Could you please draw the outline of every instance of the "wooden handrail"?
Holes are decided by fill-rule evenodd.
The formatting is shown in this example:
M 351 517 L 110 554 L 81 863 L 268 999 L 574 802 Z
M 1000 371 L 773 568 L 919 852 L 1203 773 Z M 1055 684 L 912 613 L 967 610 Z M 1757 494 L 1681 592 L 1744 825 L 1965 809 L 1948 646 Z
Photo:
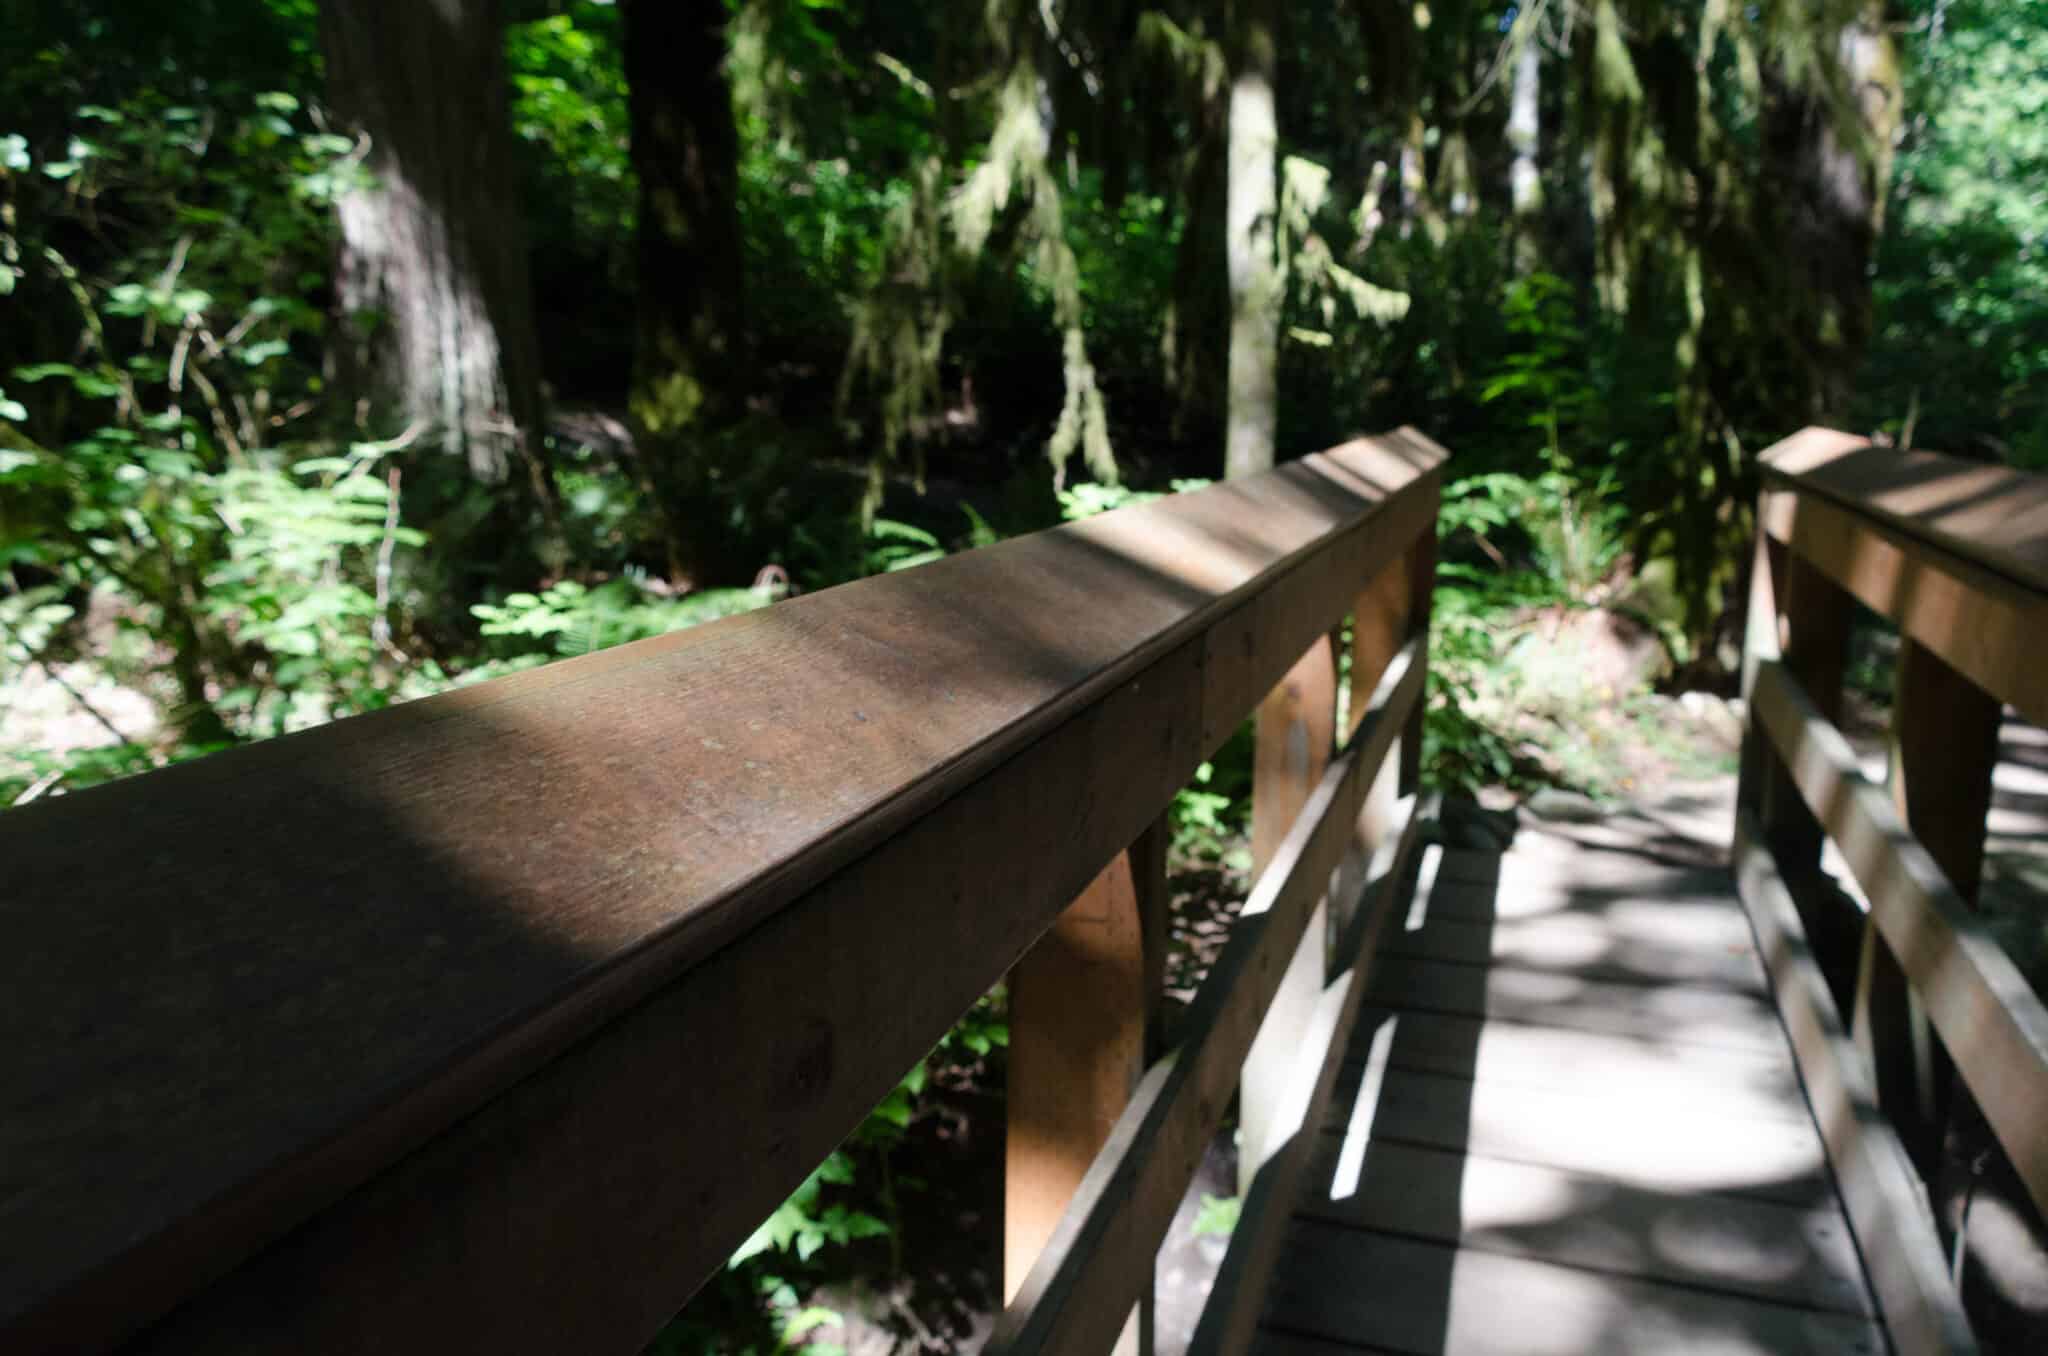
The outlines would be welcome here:
M 1832 430 L 1807 429 L 1765 453 L 1744 680 L 1748 717 L 1735 846 L 1737 872 L 1882 1310 L 1901 1353 L 1974 1350 L 1915 1170 L 1929 1178 L 1949 1113 L 1942 1085 L 1949 1074 L 1927 1053 L 1938 1036 L 2036 1208 L 2048 1211 L 2048 1010 L 1973 912 L 2003 704 L 2037 721 L 2048 717 L 2048 671 L 2038 662 L 2039 637 L 2048 633 L 2048 478 L 1933 455 L 1881 449 Z M 1889 795 L 1866 779 L 1834 722 L 1840 701 L 1852 597 L 1893 622 L 1901 632 Z M 1870 902 L 1865 920 L 1818 874 L 1822 837 L 1832 839 Z
M 1926 452 L 1906 453 L 1875 447 L 1840 432 L 1807 428 L 1762 455 L 1766 483 L 1759 505 L 1760 532 L 1804 558 L 1838 586 L 1927 647 L 2000 702 L 2009 703 L 2035 723 L 2048 724 L 2048 669 L 2035 658 L 2039 637 L 2048 634 L 2048 478 Z
M 641 1344 L 1117 853 L 1130 844 L 1311 642 L 1337 624 L 1367 581 L 1433 531 L 1444 450 L 1408 429 L 1319 453 L 1270 472 L 777 605 L 771 609 L 351 720 L 0 815 L 0 1345 L 11 1351 L 105 1349 L 128 1338 L 157 1350 L 630 1349 Z

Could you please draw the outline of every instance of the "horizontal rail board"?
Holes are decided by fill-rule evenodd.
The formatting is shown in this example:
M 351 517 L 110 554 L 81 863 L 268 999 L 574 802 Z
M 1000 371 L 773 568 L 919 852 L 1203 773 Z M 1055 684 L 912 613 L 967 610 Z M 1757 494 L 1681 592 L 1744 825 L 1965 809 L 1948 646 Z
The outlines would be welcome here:
M 1766 472 L 1830 498 L 1916 538 L 1925 540 L 2040 592 L 2048 592 L 2048 477 L 1926 451 L 1878 447 L 1851 434 L 1812 426 L 1767 449 L 1760 457 Z
M 2048 674 L 2034 654 L 2038 637 L 2048 633 L 2048 594 L 2026 588 L 1977 564 L 1921 542 L 1827 498 L 1800 490 L 1767 490 L 1761 501 L 1762 528 L 1906 634 L 1930 649 L 1998 700 L 2010 703 L 2030 720 L 2048 725 Z
M 1819 711 L 1780 662 L 1760 664 L 1752 697 L 1753 718 L 1769 735 L 1800 794 L 1836 844 L 1870 901 L 1872 919 L 1925 1005 L 1930 1018 L 2038 1207 L 2048 1210 L 2048 1011 L 1996 940 L 1983 929 L 1931 857 L 1901 822 L 1886 793 L 1865 778 L 1847 741 Z
M 1166 800 L 1312 638 L 1339 619 L 1362 580 L 1433 523 L 1442 449 L 1405 430 L 1236 481 L 683 632 L 0 815 L 0 1030 L 0 1338 L 11 1350 L 90 1349 L 121 1339 L 287 1235 L 165 1328 L 165 1345 L 204 1344 L 202 1315 L 238 1314 L 218 1345 L 359 1349 L 383 1335 L 528 1351 L 640 1341 Z M 864 998 L 861 966 L 885 967 L 913 935 L 941 978 Z M 339 1295 L 309 1277 L 338 1265 L 366 1288 Z M 606 1231 L 642 1252 L 624 1277 Z
M 1147 1072 L 1013 1303 L 999 1319 L 987 1350 L 1005 1355 L 1107 1351 L 1152 1271 L 1152 1262 L 1183 1194 L 1236 1089 L 1239 1071 L 1307 922 L 1348 847 L 1364 796 L 1421 692 L 1425 675 L 1424 640 L 1416 637 L 1390 663 L 1344 753 L 1332 763 L 1256 886 L 1190 1011 L 1184 1043 Z
M 1903 1356 L 1965 1356 L 1978 1348 L 1946 1271 L 1934 1220 L 1908 1158 L 1877 1104 L 1871 1077 L 1846 1031 L 1808 945 L 1792 900 L 1751 811 L 1739 809 L 1732 860 L 1739 896 L 1747 910 L 1836 1180 L 1837 1187 L 1895 1349 Z

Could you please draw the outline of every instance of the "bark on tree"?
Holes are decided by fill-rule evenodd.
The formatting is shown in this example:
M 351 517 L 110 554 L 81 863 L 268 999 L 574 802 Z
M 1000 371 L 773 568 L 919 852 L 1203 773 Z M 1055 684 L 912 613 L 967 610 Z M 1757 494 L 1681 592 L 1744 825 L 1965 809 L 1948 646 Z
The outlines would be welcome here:
M 1231 31 L 1232 82 L 1228 118 L 1226 249 L 1231 311 L 1225 475 L 1232 478 L 1272 467 L 1275 457 L 1279 331 L 1285 280 L 1277 249 L 1277 123 L 1274 92 L 1277 61 L 1272 0 L 1239 0 L 1233 8 Z
M 730 89 L 724 70 L 727 11 L 724 0 L 627 0 L 625 7 L 625 66 L 630 90 L 631 154 L 639 184 L 638 258 L 639 338 L 632 407 L 642 432 L 660 441 L 721 417 L 740 405 L 744 331 L 743 255 L 737 210 L 738 146 Z
M 1775 166 L 1790 282 L 1806 303 L 1806 409 L 1787 413 L 1791 418 L 1823 421 L 1845 415 L 1872 324 L 1870 272 L 1889 182 L 1892 144 L 1902 108 L 1899 61 L 1880 0 L 1870 0 L 1839 33 L 1836 45 L 1837 96 L 1780 93 L 1771 111 L 1769 150 Z
M 709 435 L 744 407 L 744 258 L 737 210 L 738 144 L 730 87 L 725 73 L 727 8 L 723 0 L 625 0 L 624 62 L 629 88 L 631 155 L 639 186 L 636 251 L 638 295 L 636 357 L 629 406 L 639 453 L 665 520 L 669 569 L 677 584 L 699 583 L 718 570 L 712 497 L 720 474 Z
M 405 424 L 463 457 L 478 480 L 498 484 L 519 466 L 532 475 L 543 504 L 549 500 L 530 438 L 539 414 L 539 375 L 525 243 L 515 196 L 503 61 L 504 34 L 498 0 L 323 0 L 321 25 L 330 103 L 342 122 L 366 135 L 372 186 L 343 196 L 337 208 L 342 237 L 336 287 L 339 306 L 361 327 L 346 351 L 360 395 L 395 402 Z

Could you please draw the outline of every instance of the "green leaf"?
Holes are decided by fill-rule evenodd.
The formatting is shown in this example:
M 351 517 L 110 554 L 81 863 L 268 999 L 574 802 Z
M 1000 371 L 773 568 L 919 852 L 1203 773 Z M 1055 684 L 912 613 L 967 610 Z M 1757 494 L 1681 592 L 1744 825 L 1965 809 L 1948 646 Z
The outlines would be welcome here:
M 251 367 L 256 367 L 273 358 L 282 356 L 289 352 L 289 342 L 281 339 L 274 339 L 247 345 L 241 348 L 239 355 L 241 361 Z
M 0 167 L 12 171 L 26 171 L 32 166 L 26 139 L 20 135 L 11 133 L 0 136 Z

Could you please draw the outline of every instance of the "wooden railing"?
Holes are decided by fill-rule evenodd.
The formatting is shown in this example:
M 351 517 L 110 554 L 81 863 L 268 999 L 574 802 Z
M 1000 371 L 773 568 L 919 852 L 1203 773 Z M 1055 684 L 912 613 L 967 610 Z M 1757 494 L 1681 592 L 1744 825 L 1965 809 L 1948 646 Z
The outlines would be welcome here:
M 1357 995 L 1327 988 L 1319 901 L 1376 897 L 1408 840 L 1391 749 L 1412 783 L 1442 450 L 1406 429 L 1223 484 L 700 627 L 20 809 L 0 822 L 0 1350 L 629 1352 L 642 1345 L 972 1003 L 1014 966 L 1009 1268 L 1020 1292 L 1000 1335 L 1009 1350 L 1103 1350 L 1143 1304 L 1154 1249 L 1240 1078 L 1296 1089 L 1305 1032 L 1337 1033 Z M 1255 831 L 1264 865 L 1251 901 L 1172 1051 L 1157 1049 L 1164 812 L 1199 764 L 1256 708 L 1261 736 Z M 1330 636 L 1354 616 L 1349 741 L 1332 762 L 1336 688 Z M 1254 1164 L 1320 1092 L 1313 1081 L 1246 1137 Z M 1365 918 L 1333 920 L 1355 950 Z
M 1766 453 L 1745 668 L 1750 723 L 1739 800 L 1734 864 L 1871 1279 L 1901 1356 L 1976 1349 L 1917 1174 L 1931 1180 L 1943 1130 L 1963 1099 L 1974 1099 L 2035 1208 L 2048 1210 L 2048 1012 L 1974 912 L 2004 703 L 2039 725 L 2048 712 L 2048 479 L 1925 453 L 1877 449 L 1840 433 L 1810 428 Z M 1869 783 L 1838 728 L 1853 598 L 1897 625 L 1900 637 L 1889 788 Z M 1823 837 L 1831 838 L 1868 901 L 1867 917 L 1819 875 Z

